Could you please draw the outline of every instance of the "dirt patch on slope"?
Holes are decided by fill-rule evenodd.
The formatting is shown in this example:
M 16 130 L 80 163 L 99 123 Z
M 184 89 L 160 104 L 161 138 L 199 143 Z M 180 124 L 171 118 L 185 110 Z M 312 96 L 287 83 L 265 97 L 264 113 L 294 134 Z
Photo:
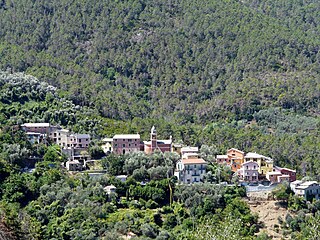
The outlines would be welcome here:
M 279 225 L 278 218 L 280 217 L 284 220 L 286 215 L 290 212 L 285 208 L 281 206 L 278 201 L 271 200 L 259 201 L 253 201 L 247 200 L 248 203 L 250 207 L 250 209 L 253 213 L 257 213 L 259 216 L 259 221 L 261 221 L 264 225 L 264 226 L 261 230 L 260 228 L 260 232 L 266 232 L 271 238 L 272 239 L 290 239 L 285 237 L 281 234 L 281 232 Z

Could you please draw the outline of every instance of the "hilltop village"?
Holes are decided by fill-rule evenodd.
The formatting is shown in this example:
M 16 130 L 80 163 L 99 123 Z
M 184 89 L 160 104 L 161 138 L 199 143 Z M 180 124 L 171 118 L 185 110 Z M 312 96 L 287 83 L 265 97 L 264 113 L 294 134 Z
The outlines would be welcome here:
M 115 135 L 111 138 L 103 138 L 101 147 L 106 155 L 111 154 L 121 155 L 140 152 L 149 155 L 157 151 L 161 153 L 170 152 L 178 154 L 180 158 L 177 162 L 174 171 L 174 175 L 181 184 L 190 184 L 204 181 L 207 171 L 208 164 L 214 164 L 223 165 L 229 167 L 233 176 L 237 178 L 240 184 L 245 185 L 249 185 L 261 183 L 265 184 L 277 184 L 283 182 L 290 182 L 291 189 L 298 195 L 305 197 L 312 195 L 318 200 L 320 197 L 320 187 L 318 183 L 314 181 L 301 181 L 296 179 L 296 170 L 291 169 L 275 165 L 272 158 L 253 152 L 245 152 L 235 148 L 231 148 L 223 155 L 217 155 L 213 162 L 208 162 L 202 158 L 198 147 L 192 146 L 184 146 L 173 142 L 172 135 L 169 139 L 161 140 L 157 138 L 157 131 L 154 125 L 150 131 L 150 139 L 145 141 L 142 140 L 139 134 L 119 134 Z M 26 123 L 21 125 L 22 129 L 25 131 L 29 141 L 33 144 L 41 143 L 58 145 L 63 153 L 67 156 L 68 160 L 63 165 L 68 171 L 73 172 L 85 170 L 88 162 L 94 161 L 88 153 L 88 148 L 92 139 L 89 134 L 82 134 L 74 133 L 66 129 L 46 123 Z

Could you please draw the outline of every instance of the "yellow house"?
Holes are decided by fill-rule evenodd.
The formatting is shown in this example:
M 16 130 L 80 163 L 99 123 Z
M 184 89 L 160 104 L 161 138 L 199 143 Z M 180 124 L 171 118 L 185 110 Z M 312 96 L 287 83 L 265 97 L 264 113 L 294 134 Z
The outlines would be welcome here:
M 255 153 L 250 152 L 246 154 L 244 158 L 245 162 L 249 161 L 253 161 L 258 163 L 259 168 L 258 170 L 259 174 L 263 174 L 264 175 L 268 172 L 272 172 L 273 170 L 273 161 L 271 158 Z

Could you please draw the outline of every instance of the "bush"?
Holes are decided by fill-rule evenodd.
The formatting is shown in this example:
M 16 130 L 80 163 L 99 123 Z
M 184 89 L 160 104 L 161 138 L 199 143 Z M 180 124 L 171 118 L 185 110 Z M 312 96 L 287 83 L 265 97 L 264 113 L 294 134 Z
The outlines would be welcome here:
M 142 205 L 141 204 L 138 200 L 133 200 L 129 203 L 129 207 L 132 208 L 137 209 L 141 209 Z
M 172 213 L 173 213 L 173 209 L 169 206 L 164 206 L 161 211 L 161 212 L 165 214 Z
M 158 203 L 157 203 L 154 201 L 150 199 L 150 200 L 147 201 L 145 205 L 147 209 L 148 208 L 151 209 L 155 209 L 159 207 Z
M 158 232 L 157 228 L 152 224 L 146 223 L 142 225 L 141 228 L 140 228 L 143 235 L 151 238 L 155 238 L 157 236 Z
M 165 229 L 171 229 L 175 227 L 178 223 L 176 216 L 173 214 L 168 214 L 166 217 L 166 218 L 163 224 Z

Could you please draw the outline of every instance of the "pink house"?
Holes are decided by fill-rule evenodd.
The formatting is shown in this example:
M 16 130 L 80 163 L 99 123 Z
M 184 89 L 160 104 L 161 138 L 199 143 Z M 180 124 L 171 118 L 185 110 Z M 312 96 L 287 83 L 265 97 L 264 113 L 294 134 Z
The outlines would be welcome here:
M 258 163 L 253 161 L 248 161 L 244 163 L 243 163 L 241 167 L 237 172 L 240 179 L 241 180 L 250 182 L 254 181 L 258 181 L 259 173 L 258 171 L 259 167 Z
M 270 182 L 274 183 L 278 183 L 286 181 L 289 181 L 289 175 L 283 174 L 279 171 L 273 171 L 271 172 L 267 172 L 266 177 Z
M 49 123 L 25 123 L 21 125 L 21 126 L 24 131 L 29 132 L 45 134 L 49 135 L 49 134 L 57 129 L 57 127 L 52 125 Z
M 115 135 L 113 138 L 112 144 L 113 152 L 116 154 L 123 154 L 140 151 L 140 135 L 138 134 L 123 134 L 119 135 Z
M 277 171 L 282 173 L 284 175 L 288 175 L 289 177 L 289 181 L 291 182 L 296 181 L 296 170 L 289 169 L 287 168 L 283 168 L 276 166 L 274 166 L 273 171 Z

